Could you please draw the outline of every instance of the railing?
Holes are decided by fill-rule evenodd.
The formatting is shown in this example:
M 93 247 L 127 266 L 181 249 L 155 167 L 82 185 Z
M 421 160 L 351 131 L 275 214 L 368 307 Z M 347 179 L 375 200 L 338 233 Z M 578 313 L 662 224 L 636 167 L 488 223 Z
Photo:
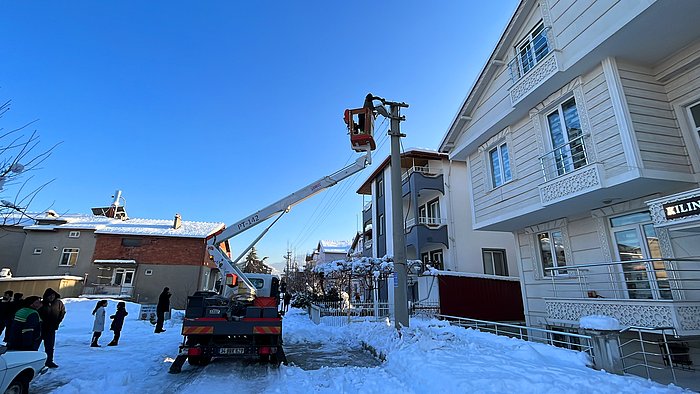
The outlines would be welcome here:
M 531 70 L 551 52 L 551 47 L 548 42 L 547 33 L 549 28 L 545 26 L 530 42 L 530 44 L 527 49 L 522 49 L 517 52 L 515 58 L 508 63 L 511 81 L 515 83 Z
M 363 211 L 367 211 L 371 209 L 372 205 L 372 202 L 370 201 L 366 203 L 363 207 Z
M 588 164 L 589 158 L 587 153 L 585 140 L 589 134 L 582 134 L 572 139 L 568 142 L 558 146 L 540 157 L 541 169 L 546 182 L 572 172 Z M 571 129 L 566 132 L 575 135 L 580 134 L 580 129 Z
M 643 327 L 629 327 L 621 331 L 621 342 L 619 346 L 622 364 L 624 372 L 647 377 L 649 379 L 659 380 L 661 373 L 656 371 L 670 371 L 672 382 L 678 384 L 677 374 L 682 371 L 693 371 L 688 340 L 680 341 L 676 339 L 676 332 L 674 328 L 670 327 L 649 328 Z M 695 339 L 690 341 L 699 342 Z
M 442 225 L 447 224 L 447 220 L 443 218 L 423 217 L 418 217 L 418 224 L 424 224 L 430 226 L 438 226 Z M 406 220 L 404 228 L 409 229 L 416 225 L 416 219 L 414 218 Z
M 417 172 L 422 174 L 431 176 L 438 175 L 442 173 L 442 169 L 432 169 L 428 166 L 413 166 L 405 171 L 402 175 L 402 182 L 406 181 L 412 173 Z
M 545 268 L 545 272 L 550 278 L 554 297 L 573 298 L 651 299 L 700 301 L 700 259 L 685 258 L 681 259 L 662 259 L 644 259 L 603 263 L 582 264 L 569 266 Z
M 371 249 L 373 244 L 373 241 L 370 239 L 364 241 L 364 249 Z
M 323 323 L 324 325 L 335 326 L 343 326 L 353 322 L 366 321 L 385 321 L 389 316 L 389 304 L 386 302 L 373 303 L 371 302 L 361 303 L 342 301 L 336 302 L 318 302 L 311 305 L 311 319 L 317 324 Z
M 91 286 L 85 286 L 83 289 L 83 294 L 88 295 L 99 295 L 110 296 L 129 297 L 133 297 L 133 286 L 103 285 L 95 285 Z
M 546 329 L 537 327 L 532 327 L 516 324 L 489 321 L 438 314 L 436 317 L 444 320 L 448 320 L 453 325 L 466 328 L 470 328 L 499 335 L 517 338 L 523 340 L 548 344 L 554 346 L 585 352 L 593 358 L 593 348 L 591 336 L 587 335 L 569 332 Z

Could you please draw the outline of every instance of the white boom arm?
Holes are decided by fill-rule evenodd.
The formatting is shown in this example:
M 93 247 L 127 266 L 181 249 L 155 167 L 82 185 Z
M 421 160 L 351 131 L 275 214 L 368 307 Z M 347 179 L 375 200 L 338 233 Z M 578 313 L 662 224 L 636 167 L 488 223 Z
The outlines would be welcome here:
M 235 274 L 254 292 L 254 287 L 239 268 L 232 262 L 225 252 L 221 250 L 220 244 L 245 231 L 263 222 L 277 214 L 281 215 L 289 211 L 291 207 L 316 194 L 359 172 L 371 164 L 371 151 L 367 150 L 365 155 L 358 158 L 355 162 L 332 174 L 324 177 L 306 186 L 228 227 L 219 234 L 207 239 L 207 249 L 225 279 L 226 274 Z

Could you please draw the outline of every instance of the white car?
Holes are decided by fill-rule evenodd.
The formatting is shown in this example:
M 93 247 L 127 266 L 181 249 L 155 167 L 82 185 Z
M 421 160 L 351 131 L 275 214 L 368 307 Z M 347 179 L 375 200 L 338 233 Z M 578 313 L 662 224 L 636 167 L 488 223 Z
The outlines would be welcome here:
M 28 393 L 29 385 L 32 380 L 37 376 L 46 372 L 47 367 L 45 367 L 46 355 L 44 352 L 34 351 L 7 351 L 6 346 L 0 346 L 0 393 L 9 394 L 24 394 Z

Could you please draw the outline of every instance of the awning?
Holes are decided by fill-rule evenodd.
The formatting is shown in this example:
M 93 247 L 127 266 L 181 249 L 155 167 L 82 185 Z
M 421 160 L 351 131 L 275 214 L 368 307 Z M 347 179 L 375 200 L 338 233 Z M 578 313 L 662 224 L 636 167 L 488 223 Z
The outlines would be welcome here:
M 131 265 L 135 265 L 137 264 L 135 260 L 131 260 L 113 259 L 99 259 L 94 261 L 95 264 L 118 264 Z

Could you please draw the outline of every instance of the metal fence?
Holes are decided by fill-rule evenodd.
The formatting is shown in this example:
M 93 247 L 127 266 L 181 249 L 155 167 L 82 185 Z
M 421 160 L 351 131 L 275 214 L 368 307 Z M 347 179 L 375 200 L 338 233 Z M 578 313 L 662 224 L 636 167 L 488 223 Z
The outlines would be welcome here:
M 690 342 L 699 343 L 700 339 L 692 338 L 678 339 L 674 327 L 649 328 L 645 327 L 629 327 L 620 331 L 621 337 L 619 348 L 624 372 L 646 377 L 654 380 L 678 383 L 680 374 L 686 374 L 695 371 L 691 358 Z M 664 380 L 664 375 L 668 375 Z
M 310 316 L 312 321 L 317 324 L 322 324 L 335 327 L 342 326 L 355 322 L 370 321 L 386 321 L 389 317 L 389 304 L 386 302 L 375 303 L 371 302 L 359 303 L 353 302 L 340 301 L 336 302 L 317 302 L 312 304 L 310 308 Z
M 133 286 L 102 285 L 94 285 L 92 286 L 84 286 L 82 294 L 89 295 L 101 295 L 105 296 L 126 297 L 133 297 Z
M 486 321 L 474 319 L 440 314 L 435 317 L 448 321 L 453 325 L 466 328 L 470 328 L 499 335 L 517 338 L 522 340 L 542 343 L 587 353 L 593 359 L 593 348 L 591 336 L 577 333 L 571 332 L 533 327 L 512 323 Z

